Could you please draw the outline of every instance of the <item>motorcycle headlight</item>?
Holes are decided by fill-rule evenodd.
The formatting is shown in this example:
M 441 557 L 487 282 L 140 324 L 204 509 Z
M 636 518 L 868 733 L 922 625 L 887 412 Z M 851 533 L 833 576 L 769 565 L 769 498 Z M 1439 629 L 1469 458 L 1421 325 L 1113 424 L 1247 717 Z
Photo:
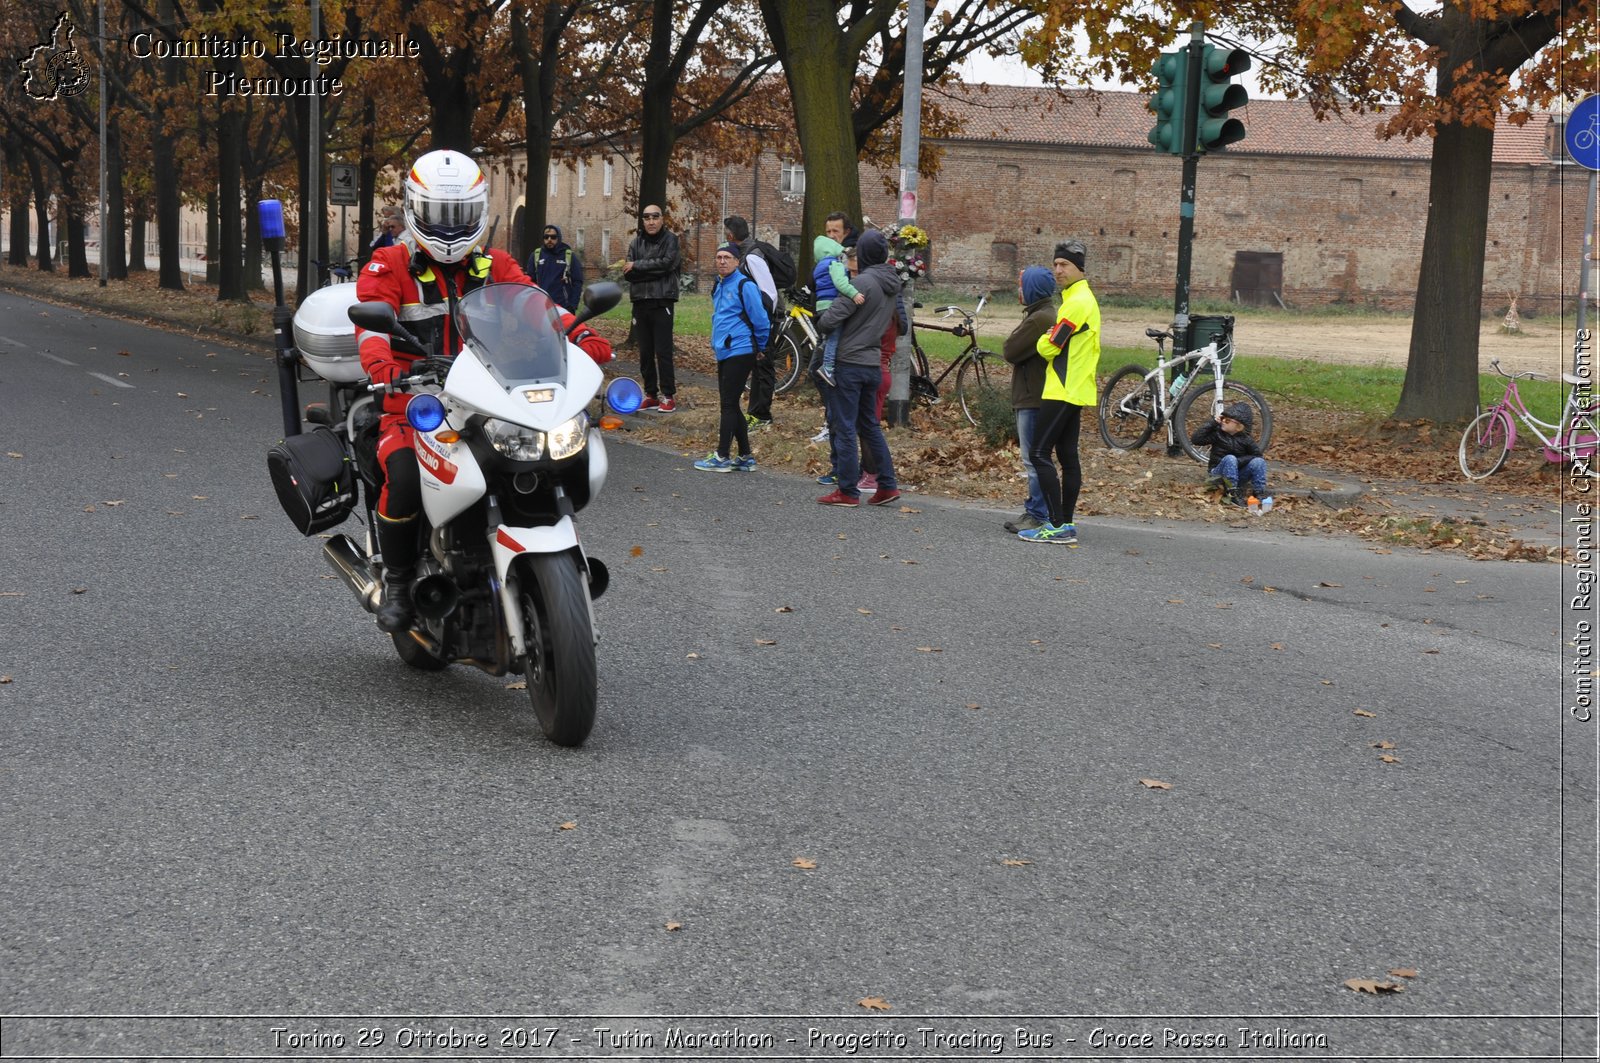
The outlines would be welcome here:
M 544 449 L 544 433 L 534 429 L 497 419 L 489 419 L 484 423 L 483 432 L 496 451 L 513 460 L 530 461 L 540 459 Z
M 572 457 L 581 451 L 587 444 L 589 421 L 588 412 L 581 412 L 548 433 L 549 456 L 553 460 L 561 460 Z

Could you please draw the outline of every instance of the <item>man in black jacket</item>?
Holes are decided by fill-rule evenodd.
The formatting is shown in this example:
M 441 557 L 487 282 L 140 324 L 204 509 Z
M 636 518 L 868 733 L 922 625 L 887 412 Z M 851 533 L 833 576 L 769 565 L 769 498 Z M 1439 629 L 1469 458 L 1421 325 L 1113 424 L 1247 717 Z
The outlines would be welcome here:
M 859 271 L 853 283 L 865 299 L 860 305 L 850 299 L 835 299 L 817 321 L 818 331 L 824 335 L 840 330 L 831 423 L 837 435 L 837 489 L 817 500 L 820 504 L 853 507 L 860 503 L 858 438 L 875 459 L 877 486 L 868 503 L 882 506 L 900 497 L 890 452 L 878 420 L 876 399 L 881 381 L 881 343 L 892 319 L 904 319 L 901 279 L 894 269 L 887 265 L 888 249 L 886 237 L 875 229 L 861 235 L 856 249 Z
M 673 315 L 680 288 L 681 254 L 678 237 L 666 228 L 663 209 L 655 204 L 642 209 L 640 230 L 630 243 L 624 265 L 624 279 L 629 283 L 645 398 L 640 409 L 669 413 L 676 411 L 673 336 Z

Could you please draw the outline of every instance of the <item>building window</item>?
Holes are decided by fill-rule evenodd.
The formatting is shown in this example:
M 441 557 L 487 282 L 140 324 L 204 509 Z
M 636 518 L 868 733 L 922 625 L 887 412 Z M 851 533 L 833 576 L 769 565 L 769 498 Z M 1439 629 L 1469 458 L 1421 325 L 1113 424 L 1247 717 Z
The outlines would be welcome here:
M 582 197 L 586 196 L 586 166 L 585 161 L 580 159 L 576 164 L 577 184 L 577 196 Z
M 606 159 L 603 165 L 603 196 L 611 196 L 613 193 L 613 164 L 612 160 Z
M 795 163 L 782 163 L 780 170 L 780 181 L 779 188 L 780 192 L 786 194 L 801 195 L 805 194 L 805 173 L 803 165 Z
M 574 240 L 573 247 L 580 252 L 584 249 L 585 245 L 584 229 L 578 227 L 574 232 Z
M 602 232 L 600 256 L 603 262 L 609 262 L 611 259 L 611 230 L 603 228 Z
M 558 191 L 558 164 L 552 160 L 549 170 L 549 194 L 550 198 L 556 198 Z

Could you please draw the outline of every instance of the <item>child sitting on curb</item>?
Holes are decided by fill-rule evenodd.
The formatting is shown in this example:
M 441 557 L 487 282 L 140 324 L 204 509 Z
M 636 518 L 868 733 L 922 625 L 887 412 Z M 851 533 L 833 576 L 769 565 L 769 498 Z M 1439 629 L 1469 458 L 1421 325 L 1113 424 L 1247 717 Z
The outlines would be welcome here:
M 1266 496 L 1267 468 L 1261 449 L 1250 434 L 1253 427 L 1253 413 L 1248 405 L 1242 402 L 1230 404 L 1215 419 L 1196 430 L 1190 438 L 1196 448 L 1210 447 L 1207 487 L 1222 487 L 1225 497 L 1244 508 L 1251 493 L 1260 498 Z

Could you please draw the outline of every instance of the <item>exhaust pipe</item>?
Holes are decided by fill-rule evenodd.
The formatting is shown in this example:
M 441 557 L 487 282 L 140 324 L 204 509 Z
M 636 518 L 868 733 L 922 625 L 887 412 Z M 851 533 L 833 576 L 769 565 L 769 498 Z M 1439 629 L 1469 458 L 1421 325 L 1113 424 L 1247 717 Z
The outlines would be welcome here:
M 358 549 L 350 538 L 342 533 L 334 536 L 324 544 L 324 557 L 369 614 L 375 612 L 381 602 L 382 591 L 380 582 L 373 573 L 370 562 Z

